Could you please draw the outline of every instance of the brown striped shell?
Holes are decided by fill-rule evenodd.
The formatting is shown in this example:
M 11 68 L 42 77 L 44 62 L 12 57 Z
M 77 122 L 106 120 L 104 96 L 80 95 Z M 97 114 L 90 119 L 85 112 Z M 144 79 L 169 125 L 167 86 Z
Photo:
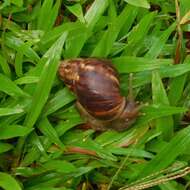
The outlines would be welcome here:
M 120 95 L 119 86 L 119 82 L 118 75 L 115 69 L 108 60 L 104 60 L 93 58 L 87 58 L 85 59 L 74 59 L 62 61 L 59 68 L 59 73 L 60 77 L 71 90 L 76 94 L 78 102 L 82 108 L 84 113 L 84 109 L 89 115 L 89 117 L 93 117 L 90 119 L 96 119 L 103 122 L 103 126 L 109 124 L 107 125 L 111 125 L 120 118 L 122 120 L 121 125 L 131 122 L 137 114 L 137 111 L 134 112 L 131 118 L 130 114 L 135 110 L 136 106 L 135 104 L 131 106 L 126 102 L 125 98 Z M 129 117 L 126 117 L 126 111 Z M 101 125 L 100 123 L 97 125 Z

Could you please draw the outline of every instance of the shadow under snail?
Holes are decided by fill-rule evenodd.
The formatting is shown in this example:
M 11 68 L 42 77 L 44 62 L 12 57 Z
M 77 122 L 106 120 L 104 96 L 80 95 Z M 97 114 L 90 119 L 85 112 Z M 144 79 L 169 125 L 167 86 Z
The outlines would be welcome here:
M 73 91 L 77 98 L 77 107 L 80 113 L 87 121 L 93 129 L 98 130 L 102 130 L 113 129 L 121 131 L 127 128 L 135 121 L 137 116 L 139 112 L 139 108 L 134 100 L 129 100 L 125 97 L 121 96 L 119 86 L 120 85 L 117 71 L 113 66 L 110 61 L 106 60 L 99 59 L 93 58 L 79 58 L 77 59 L 73 59 L 61 61 L 58 72 L 60 77 L 69 88 Z

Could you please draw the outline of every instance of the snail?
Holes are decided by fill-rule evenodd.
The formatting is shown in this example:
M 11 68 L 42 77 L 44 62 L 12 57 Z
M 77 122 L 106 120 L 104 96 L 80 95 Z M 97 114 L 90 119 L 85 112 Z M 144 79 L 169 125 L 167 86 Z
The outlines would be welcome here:
M 61 61 L 58 72 L 59 76 L 70 89 L 72 91 L 73 91 L 77 98 L 77 107 L 80 113 L 95 130 L 101 130 L 114 129 L 120 131 L 125 129 L 129 127 L 136 119 L 138 115 L 139 109 L 137 105 L 134 100 L 128 100 L 120 94 L 120 85 L 117 71 L 113 66 L 110 61 L 101 59 L 93 58 L 76 58 L 78 59 L 73 59 Z

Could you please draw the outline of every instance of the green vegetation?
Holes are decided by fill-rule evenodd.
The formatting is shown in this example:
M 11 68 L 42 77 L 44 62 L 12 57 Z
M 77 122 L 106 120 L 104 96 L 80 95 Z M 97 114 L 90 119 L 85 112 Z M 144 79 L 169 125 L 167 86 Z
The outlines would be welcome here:
M 188 54 L 190 50 L 190 4 L 188 0 L 157 0 L 4 0 L 0 2 L 0 188 L 7 190 L 97 190 L 118 189 L 135 190 L 153 186 L 148 189 L 161 190 L 184 190 L 189 188 L 190 180 L 189 170 L 190 154 L 190 116 L 188 111 L 190 104 L 190 58 Z M 141 113 L 136 122 L 131 128 L 121 132 L 112 131 L 96 132 L 91 129 L 85 129 L 76 126 L 84 123 L 75 107 L 75 97 L 57 76 L 57 70 L 61 59 L 75 58 L 78 57 L 98 57 L 111 59 L 120 74 L 121 86 L 121 91 L 124 96 L 128 95 L 129 74 L 133 73 L 132 85 L 135 99 L 144 104 Z M 130 183 L 137 187 L 127 188 Z M 176 180 L 171 180 L 179 177 L 183 177 Z

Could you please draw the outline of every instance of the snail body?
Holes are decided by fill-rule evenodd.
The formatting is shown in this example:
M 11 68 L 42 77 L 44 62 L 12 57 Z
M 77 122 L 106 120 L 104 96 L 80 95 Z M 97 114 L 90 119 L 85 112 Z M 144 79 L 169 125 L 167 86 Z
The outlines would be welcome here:
M 70 89 L 74 92 L 77 97 L 77 106 L 81 115 L 85 116 L 89 124 L 91 124 L 94 129 L 99 130 L 105 130 L 111 128 L 118 130 L 126 129 L 132 123 L 133 123 L 138 114 L 138 110 L 135 101 L 127 101 L 125 97 L 121 96 L 119 86 L 119 81 L 117 72 L 110 62 L 106 60 L 97 59 L 93 58 L 87 58 L 85 59 L 74 59 L 62 61 L 59 68 L 59 76 Z

